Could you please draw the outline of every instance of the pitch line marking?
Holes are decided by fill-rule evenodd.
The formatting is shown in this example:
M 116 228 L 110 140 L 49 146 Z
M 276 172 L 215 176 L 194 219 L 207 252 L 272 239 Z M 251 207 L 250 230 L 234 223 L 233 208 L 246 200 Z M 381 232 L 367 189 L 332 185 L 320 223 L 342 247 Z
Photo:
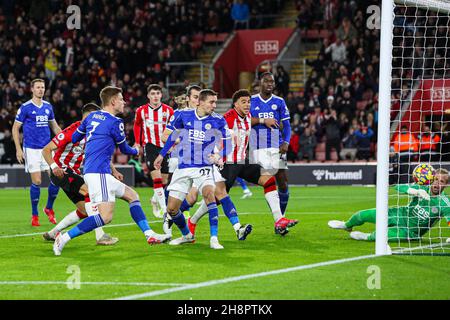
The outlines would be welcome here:
M 226 278 L 207 281 L 194 284 L 190 284 L 174 288 L 153 291 L 111 299 L 112 300 L 133 300 L 163 295 L 175 292 L 183 291 L 218 285 L 228 283 L 240 281 L 249 279 L 281 274 L 290 272 L 303 270 L 345 263 L 355 261 L 374 258 L 378 255 L 372 254 L 373 255 L 368 255 L 329 261 L 306 265 L 304 265 L 288 268 L 275 270 L 271 271 Z
M 295 212 L 289 212 L 289 215 L 324 215 L 331 214 L 335 215 L 344 214 L 348 214 L 351 212 Z M 6 235 L 0 236 L 0 239 L 12 238 L 23 237 L 41 235 L 45 232 L 41 232 L 37 233 L 21 234 L 10 235 Z M 267 211 L 268 212 L 242 212 L 237 215 L 270 215 L 271 213 Z M 116 224 L 103 226 L 103 228 L 123 227 L 128 226 L 137 225 L 134 223 L 128 223 L 124 224 Z M 152 221 L 149 221 L 149 223 L 156 223 L 164 221 L 162 220 L 156 220 Z M 222 218 L 226 218 L 225 216 L 221 215 L 218 217 Z
M 170 283 L 136 282 L 80 282 L 79 285 L 97 285 L 102 286 L 100 285 L 123 286 L 172 286 L 170 287 L 185 286 L 189 284 L 184 283 Z M 62 285 L 73 284 L 73 282 L 57 281 L 0 281 L 0 285 Z

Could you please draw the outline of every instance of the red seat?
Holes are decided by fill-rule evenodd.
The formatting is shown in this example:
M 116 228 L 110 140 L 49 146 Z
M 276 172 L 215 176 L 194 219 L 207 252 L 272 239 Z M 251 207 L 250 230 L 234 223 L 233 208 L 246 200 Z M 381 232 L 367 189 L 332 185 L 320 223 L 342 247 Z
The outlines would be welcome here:
M 194 34 L 192 37 L 192 41 L 195 42 L 202 42 L 204 38 L 204 34 L 202 33 L 196 33 L 198 34 Z

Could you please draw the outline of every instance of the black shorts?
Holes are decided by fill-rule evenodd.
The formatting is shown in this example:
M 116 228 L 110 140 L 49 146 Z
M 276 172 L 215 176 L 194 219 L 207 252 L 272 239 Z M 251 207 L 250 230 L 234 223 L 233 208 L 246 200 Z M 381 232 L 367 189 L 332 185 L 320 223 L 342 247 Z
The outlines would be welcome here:
M 155 170 L 154 166 L 154 162 L 158 156 L 162 148 L 161 148 L 149 143 L 147 143 L 144 148 L 145 154 L 145 160 L 148 168 L 150 172 Z M 169 157 L 170 156 L 166 155 L 163 160 L 161 167 L 161 173 L 169 173 L 169 168 L 168 161 Z
M 82 185 L 85 184 L 83 177 L 68 170 L 62 179 L 55 176 L 51 170 L 50 178 L 53 184 L 58 186 L 63 189 L 69 199 L 75 204 L 81 201 L 85 201 L 85 197 L 79 193 L 79 191 Z
M 239 177 L 249 182 L 257 185 L 259 180 L 261 176 L 261 172 L 262 168 L 259 164 L 229 164 L 225 163 L 223 168 L 220 172 L 223 178 L 227 180 L 225 181 L 227 193 L 231 189 L 237 177 Z

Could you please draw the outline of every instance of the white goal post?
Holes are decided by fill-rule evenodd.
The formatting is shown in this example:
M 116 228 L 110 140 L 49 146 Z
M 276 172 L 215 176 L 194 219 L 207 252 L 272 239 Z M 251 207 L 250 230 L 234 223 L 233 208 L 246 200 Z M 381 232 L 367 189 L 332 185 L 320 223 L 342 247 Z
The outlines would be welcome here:
M 403 83 L 409 89 L 409 95 L 400 99 L 409 100 L 414 99 L 414 91 L 426 75 L 426 71 L 420 71 L 418 77 L 414 71 L 416 60 L 420 63 L 423 59 L 423 70 L 427 70 L 429 79 L 435 80 L 434 69 L 426 67 L 426 59 L 444 60 L 444 66 L 450 67 L 447 61 L 450 57 L 426 56 L 427 47 L 418 48 L 424 52 L 420 61 L 415 55 L 416 40 L 412 40 L 413 45 L 409 47 L 414 56 L 400 56 L 400 59 L 412 61 L 412 66 L 407 65 L 404 70 L 402 64 L 399 72 L 401 76 L 393 76 L 393 62 L 394 39 L 396 35 L 394 31 L 396 18 L 403 22 L 403 26 L 396 25 L 408 31 L 412 29 L 414 34 L 417 30 L 426 29 L 428 25 L 412 24 L 407 25 L 406 20 L 412 16 L 396 16 L 396 6 L 420 12 L 414 21 L 418 21 L 422 18 L 427 20 L 429 14 L 432 19 L 439 14 L 450 19 L 450 0 L 382 0 L 381 19 L 380 58 L 378 120 L 377 151 L 376 205 L 376 232 L 375 255 L 387 255 L 392 253 L 388 241 L 388 219 L 390 176 L 390 152 L 392 135 L 393 131 L 391 125 L 392 121 L 391 114 L 393 83 L 394 78 L 400 78 L 401 87 L 397 91 L 404 92 Z M 440 246 L 446 248 L 446 253 L 450 251 L 444 239 L 437 243 L 433 243 L 430 236 L 429 246 Z M 422 37 L 417 42 L 423 41 L 423 43 L 430 39 L 439 37 L 435 34 L 431 36 L 425 31 Z M 444 82 L 450 79 L 446 72 L 442 71 L 444 75 L 439 79 Z M 410 68 L 412 75 L 404 78 L 405 71 Z M 446 231 L 438 236 L 444 238 L 448 236 Z M 450 46 L 450 38 L 447 40 L 445 50 Z M 433 68 L 436 64 L 436 70 L 440 70 L 437 63 L 433 62 Z M 444 108 L 442 115 L 450 110 Z M 411 243 L 406 251 L 411 251 Z M 405 30 L 403 36 L 408 37 Z M 434 84 L 430 90 L 435 90 Z M 422 129 L 419 129 L 419 134 L 422 134 Z M 437 49 L 431 51 L 436 54 Z M 442 124 L 444 120 L 443 115 L 441 119 Z M 433 26 L 436 30 L 439 26 Z M 420 151 L 418 155 L 420 159 Z

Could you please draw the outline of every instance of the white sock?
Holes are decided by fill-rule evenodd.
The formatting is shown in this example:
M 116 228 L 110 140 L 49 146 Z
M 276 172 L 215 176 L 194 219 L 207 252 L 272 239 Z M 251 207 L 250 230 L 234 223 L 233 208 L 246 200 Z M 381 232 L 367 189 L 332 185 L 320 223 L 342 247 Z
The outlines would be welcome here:
M 241 224 L 239 223 L 237 223 L 233 225 L 234 230 L 237 231 L 241 228 Z
M 272 212 L 273 216 L 275 222 L 279 220 L 282 216 L 279 200 L 279 196 L 277 191 L 275 190 L 265 193 L 265 197 L 268 204 Z
M 70 237 L 67 231 L 66 233 L 62 234 L 61 237 L 61 241 L 64 243 L 66 243 L 70 240 L 72 239 Z
M 147 239 L 155 234 L 154 233 L 154 232 L 151 228 L 150 230 L 146 230 L 144 233 L 144 234 Z
M 154 189 L 154 196 L 155 196 L 157 201 L 159 205 L 162 210 L 162 212 L 166 212 L 166 206 L 164 189 L 162 188 L 156 188 L 158 189 Z
M 76 212 L 77 211 L 72 211 L 61 220 L 52 230 L 48 232 L 50 236 L 55 237 L 56 233 L 59 232 L 72 225 L 79 221 L 80 219 Z
M 200 219 L 206 214 L 208 213 L 208 208 L 204 200 L 201 204 L 200 206 L 195 213 L 190 219 L 192 223 L 197 224 Z
M 92 216 L 93 215 L 98 214 L 97 206 L 91 202 L 85 202 L 85 208 L 88 215 L 88 216 Z M 100 240 L 103 236 L 105 233 L 101 227 L 94 229 L 95 232 L 96 240 Z

